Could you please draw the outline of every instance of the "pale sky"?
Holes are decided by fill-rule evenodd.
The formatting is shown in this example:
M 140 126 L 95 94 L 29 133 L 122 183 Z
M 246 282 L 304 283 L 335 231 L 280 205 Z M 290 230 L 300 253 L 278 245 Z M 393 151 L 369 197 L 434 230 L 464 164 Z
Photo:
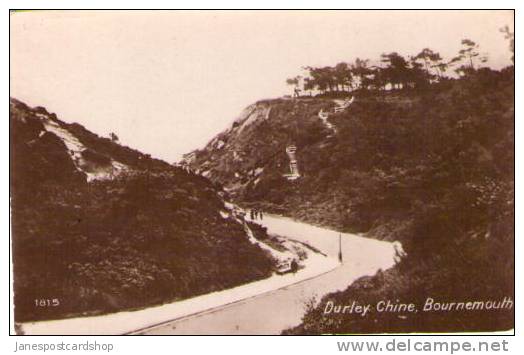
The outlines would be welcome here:
M 498 29 L 507 24 L 513 30 L 513 11 L 208 11 L 63 11 L 59 12 L 43 11 L 10 14 L 10 95 L 32 106 L 43 106 L 67 122 L 78 122 L 103 137 L 114 131 L 124 144 L 170 162 L 178 160 L 182 154 L 203 146 L 215 135 L 227 127 L 244 107 L 260 99 L 278 97 L 291 92 L 284 79 L 301 73 L 300 67 L 334 65 L 340 61 L 352 62 L 356 57 L 377 59 L 381 53 L 395 51 L 403 55 L 412 55 L 427 47 L 439 52 L 447 60 L 458 53 L 461 39 L 469 38 L 479 43 L 481 52 L 489 54 L 488 65 L 497 69 L 511 64 L 508 43 Z

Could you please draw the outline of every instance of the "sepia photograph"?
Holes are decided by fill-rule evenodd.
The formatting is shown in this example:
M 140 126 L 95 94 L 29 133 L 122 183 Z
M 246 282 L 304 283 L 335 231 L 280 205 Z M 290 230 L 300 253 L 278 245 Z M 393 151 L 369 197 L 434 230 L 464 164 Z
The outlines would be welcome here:
M 12 335 L 258 335 L 515 333 L 515 64 L 514 10 L 9 10 L 9 184 Z M 15 351 L 28 350 L 18 343 Z

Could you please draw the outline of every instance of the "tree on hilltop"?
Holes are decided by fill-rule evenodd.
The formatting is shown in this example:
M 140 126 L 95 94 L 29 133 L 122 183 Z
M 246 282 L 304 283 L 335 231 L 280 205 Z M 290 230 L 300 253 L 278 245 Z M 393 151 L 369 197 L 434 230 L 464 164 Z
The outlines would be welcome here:
M 505 39 L 508 39 L 509 41 L 510 46 L 510 50 L 512 54 L 511 59 L 514 64 L 514 32 L 511 32 L 508 25 L 505 25 L 504 27 L 500 29 L 500 33 L 501 32 L 505 34 Z

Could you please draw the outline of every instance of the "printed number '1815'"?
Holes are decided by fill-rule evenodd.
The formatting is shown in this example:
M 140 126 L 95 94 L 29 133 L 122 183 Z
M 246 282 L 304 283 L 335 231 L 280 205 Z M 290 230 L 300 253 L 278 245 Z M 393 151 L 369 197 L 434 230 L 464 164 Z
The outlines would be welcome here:
M 60 303 L 59 299 L 55 298 L 53 299 L 35 299 L 35 306 L 40 307 L 56 307 L 60 305 Z

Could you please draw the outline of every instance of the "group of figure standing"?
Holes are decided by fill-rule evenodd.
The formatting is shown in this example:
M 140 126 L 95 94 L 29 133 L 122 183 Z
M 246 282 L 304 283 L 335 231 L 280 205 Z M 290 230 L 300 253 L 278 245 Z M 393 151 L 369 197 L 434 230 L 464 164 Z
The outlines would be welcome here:
M 251 209 L 250 212 L 250 216 L 251 220 L 255 220 L 258 219 L 263 220 L 263 214 L 261 210 L 255 209 Z

